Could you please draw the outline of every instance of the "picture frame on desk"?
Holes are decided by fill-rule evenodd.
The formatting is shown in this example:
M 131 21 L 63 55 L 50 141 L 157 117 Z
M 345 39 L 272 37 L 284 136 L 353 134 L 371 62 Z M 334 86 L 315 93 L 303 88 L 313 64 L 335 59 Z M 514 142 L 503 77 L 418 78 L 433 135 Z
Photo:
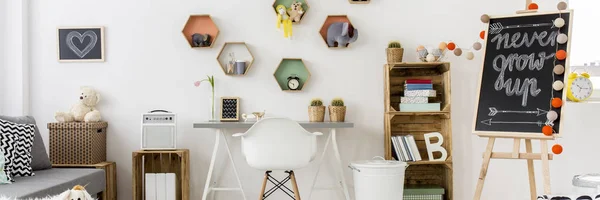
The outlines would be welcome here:
M 239 121 L 240 117 L 240 98 L 238 97 L 221 97 L 221 112 L 220 121 L 225 122 L 234 122 Z

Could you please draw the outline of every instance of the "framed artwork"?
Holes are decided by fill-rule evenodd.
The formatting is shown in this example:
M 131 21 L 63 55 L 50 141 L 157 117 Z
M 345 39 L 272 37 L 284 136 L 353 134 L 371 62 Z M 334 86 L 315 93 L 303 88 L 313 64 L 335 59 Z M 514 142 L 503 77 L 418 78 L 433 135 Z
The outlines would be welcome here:
M 221 97 L 221 114 L 220 121 L 239 121 L 239 109 L 240 101 L 239 97 Z
M 57 33 L 58 60 L 61 62 L 104 62 L 104 27 L 58 27 Z

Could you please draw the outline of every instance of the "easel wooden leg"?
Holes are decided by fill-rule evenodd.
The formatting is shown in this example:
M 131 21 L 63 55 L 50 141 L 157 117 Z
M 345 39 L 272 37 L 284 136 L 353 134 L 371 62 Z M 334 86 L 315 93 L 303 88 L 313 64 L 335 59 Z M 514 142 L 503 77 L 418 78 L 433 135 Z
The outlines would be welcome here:
M 541 151 L 542 169 L 544 181 L 544 193 L 547 194 L 551 194 L 550 179 L 549 160 L 548 147 L 547 140 L 540 140 Z
M 493 147 L 495 142 L 495 138 L 493 137 L 489 137 L 488 142 L 482 163 L 482 167 L 480 173 L 480 174 L 477 185 L 475 194 L 473 199 L 476 200 L 480 200 L 487 172 L 491 158 L 492 150 L 493 152 Z
M 536 200 L 537 197 L 535 175 L 534 167 L 534 163 L 533 160 L 529 159 L 527 161 L 529 178 L 530 194 L 532 200 Z M 525 139 L 526 151 L 526 153 L 533 153 L 531 139 Z

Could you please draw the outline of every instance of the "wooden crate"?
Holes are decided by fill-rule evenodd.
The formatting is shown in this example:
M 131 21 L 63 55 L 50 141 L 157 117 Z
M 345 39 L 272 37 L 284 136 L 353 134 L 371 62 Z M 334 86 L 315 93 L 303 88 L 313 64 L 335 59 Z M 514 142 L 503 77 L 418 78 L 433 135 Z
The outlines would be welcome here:
M 106 176 L 106 186 L 105 191 L 99 194 L 98 199 L 101 200 L 117 200 L 117 190 L 116 167 L 116 162 L 101 162 L 103 163 L 85 165 L 69 164 L 53 164 L 52 167 L 55 168 L 91 168 L 104 169 Z
M 410 162 L 405 175 L 405 184 L 410 185 L 437 185 L 443 187 L 446 191 L 444 199 L 452 200 L 453 190 L 452 147 L 451 108 L 451 100 L 450 63 L 393 63 L 384 65 L 384 105 L 385 109 L 384 120 L 384 136 L 385 157 L 389 160 L 393 159 L 392 156 L 393 145 L 391 140 L 392 136 L 396 136 L 413 135 L 423 161 L 414 162 Z M 400 96 L 404 96 L 404 81 L 409 79 L 431 79 L 436 93 L 436 97 L 428 99 L 430 103 L 438 101 L 441 105 L 441 112 L 403 112 L 399 111 Z M 448 158 L 444 161 L 429 161 L 424 138 L 425 133 L 437 132 L 441 133 L 444 138 L 444 143 L 441 145 L 448 151 Z M 442 155 L 438 152 L 434 152 L 433 157 L 438 158 Z M 437 142 L 437 139 L 432 138 L 432 142 Z
M 179 149 L 181 150 L 165 151 L 136 151 L 132 153 L 132 165 L 133 195 L 133 200 L 141 200 L 145 199 L 144 195 L 145 191 L 144 179 L 145 173 L 175 173 L 176 181 L 176 199 L 181 200 L 189 200 L 189 177 L 190 173 L 189 151 L 188 149 Z
M 409 79 L 428 79 L 432 80 L 433 87 L 437 92 L 435 97 L 429 97 L 429 103 L 441 103 L 441 112 L 450 112 L 450 85 L 450 63 L 397 63 L 395 64 L 385 64 L 385 89 L 384 93 L 385 97 L 385 108 L 386 112 L 395 111 L 400 111 L 399 106 L 401 97 L 404 96 L 404 82 Z

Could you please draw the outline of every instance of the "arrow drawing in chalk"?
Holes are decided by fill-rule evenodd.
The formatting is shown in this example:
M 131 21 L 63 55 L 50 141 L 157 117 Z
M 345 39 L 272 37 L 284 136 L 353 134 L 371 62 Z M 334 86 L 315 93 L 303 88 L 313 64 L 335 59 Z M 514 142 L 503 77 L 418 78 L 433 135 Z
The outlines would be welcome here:
M 480 122 L 489 126 L 491 126 L 493 124 L 531 124 L 538 125 L 540 128 L 543 124 L 544 126 L 544 122 L 540 121 L 534 122 L 515 122 L 497 121 L 492 121 L 491 117 L 490 119 L 484 120 Z
M 541 109 L 537 108 L 537 110 L 535 111 L 520 111 L 502 110 L 498 110 L 494 107 L 489 107 L 490 113 L 487 115 L 492 116 L 494 116 L 499 113 L 507 113 L 524 114 L 536 114 L 536 116 L 540 116 L 545 114 L 549 112 L 548 111 Z
M 554 20 L 550 23 L 528 24 L 515 25 L 503 26 L 500 22 L 491 24 L 489 29 L 489 33 L 492 34 L 497 34 L 501 32 L 501 31 L 505 29 L 522 28 L 540 27 L 545 26 L 551 26 L 551 28 L 554 28 Z

